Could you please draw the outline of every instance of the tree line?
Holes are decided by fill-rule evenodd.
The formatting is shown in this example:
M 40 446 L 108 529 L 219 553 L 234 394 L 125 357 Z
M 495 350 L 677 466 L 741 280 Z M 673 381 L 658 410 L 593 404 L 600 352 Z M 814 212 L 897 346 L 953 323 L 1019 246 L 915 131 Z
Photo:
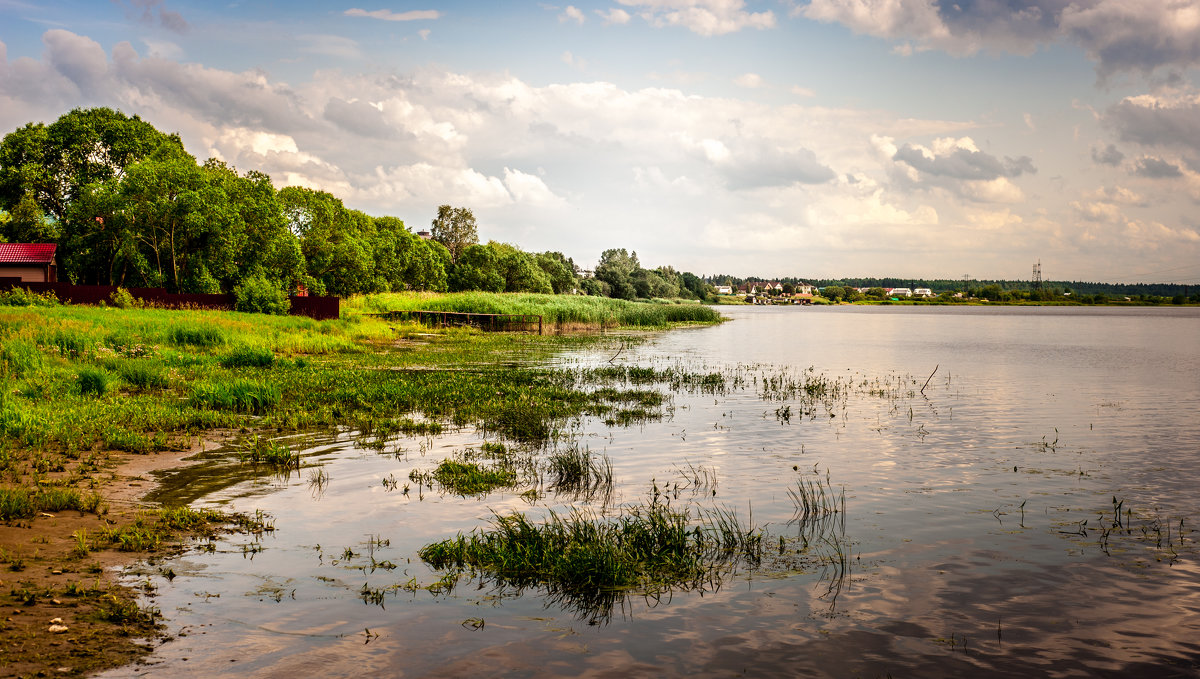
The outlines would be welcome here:
M 267 175 L 256 171 L 241 173 L 217 158 L 200 163 L 186 151 L 178 134 L 165 134 L 141 119 L 108 108 L 74 109 L 49 125 L 33 121 L 6 135 L 0 145 L 0 239 L 10 242 L 50 242 L 59 244 L 60 279 L 78 284 L 165 288 L 170 292 L 231 292 L 248 281 L 286 291 L 300 284 L 317 294 L 346 295 L 404 290 L 587 293 L 626 297 L 705 297 L 709 292 L 697 276 L 664 267 L 649 272 L 623 250 L 607 251 L 597 269 L 597 279 L 581 281 L 576 263 L 559 252 L 530 253 L 505 243 L 479 244 L 475 219 L 469 208 L 441 206 L 431 225 L 431 238 L 421 238 L 395 216 L 375 217 L 347 207 L 329 192 L 294 186 L 276 189 Z

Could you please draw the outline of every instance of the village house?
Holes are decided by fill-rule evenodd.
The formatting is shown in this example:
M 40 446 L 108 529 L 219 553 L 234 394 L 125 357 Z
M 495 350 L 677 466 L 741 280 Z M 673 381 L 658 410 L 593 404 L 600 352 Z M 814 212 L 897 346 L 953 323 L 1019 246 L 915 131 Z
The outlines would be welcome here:
M 52 283 L 57 282 L 57 267 L 55 263 L 56 244 L 34 243 L 0 243 L 0 278 L 18 278 L 23 282 Z
M 932 290 L 928 288 L 917 288 L 913 290 L 913 296 L 924 297 L 933 297 L 934 295 Z
M 889 297 L 909 297 L 913 296 L 912 290 L 908 288 L 893 288 L 885 290 Z
M 716 287 L 717 294 L 724 295 L 729 295 L 733 294 L 733 290 L 732 286 L 726 285 L 720 285 Z

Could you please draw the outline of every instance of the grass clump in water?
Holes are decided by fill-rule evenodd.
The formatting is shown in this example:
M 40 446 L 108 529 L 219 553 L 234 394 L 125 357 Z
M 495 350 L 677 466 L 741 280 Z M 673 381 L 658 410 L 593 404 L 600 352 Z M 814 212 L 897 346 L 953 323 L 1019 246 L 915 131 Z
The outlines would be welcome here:
M 434 481 L 445 489 L 460 495 L 476 495 L 486 493 L 497 488 L 514 486 L 519 478 L 514 470 L 506 466 L 484 467 L 474 462 L 447 459 L 442 461 L 433 472 L 422 472 L 415 470 L 410 473 L 410 480 L 429 485 Z
M 687 511 L 677 511 L 664 503 L 654 502 L 631 508 L 627 514 L 614 520 L 578 510 L 566 516 L 553 513 L 542 523 L 536 523 L 521 513 L 494 516 L 490 529 L 426 545 L 419 552 L 419 557 L 435 569 L 474 567 L 495 578 L 499 586 L 542 587 L 563 605 L 594 622 L 608 618 L 614 605 L 625 593 L 704 588 L 720 581 L 722 573 L 739 561 L 758 563 L 763 549 L 763 532 L 742 525 L 730 511 L 717 511 L 702 515 L 697 524 Z
M 239 460 L 256 464 L 263 464 L 279 468 L 300 468 L 300 457 L 298 453 L 292 451 L 285 445 L 256 435 L 243 448 L 239 455 Z
M 94 493 L 84 493 L 74 488 L 48 488 L 34 491 L 26 488 L 11 488 L 0 488 L 0 520 L 5 520 L 30 517 L 39 512 L 56 512 L 69 510 L 91 513 L 96 512 L 101 505 L 101 497 Z
M 606 498 L 611 495 L 613 484 L 613 469 L 611 460 L 607 455 L 596 456 L 587 448 L 573 445 L 565 450 L 557 450 L 549 456 L 547 470 L 550 477 L 550 487 L 559 492 L 572 493 L 581 498 L 602 496 Z

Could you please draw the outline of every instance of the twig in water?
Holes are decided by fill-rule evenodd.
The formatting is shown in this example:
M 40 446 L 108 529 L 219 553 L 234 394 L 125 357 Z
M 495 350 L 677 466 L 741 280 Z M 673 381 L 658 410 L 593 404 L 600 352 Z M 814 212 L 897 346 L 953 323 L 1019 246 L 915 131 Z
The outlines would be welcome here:
M 927 379 L 920 392 L 923 396 L 925 390 L 933 376 L 936 372 L 940 364 L 936 364 L 934 370 L 931 374 Z

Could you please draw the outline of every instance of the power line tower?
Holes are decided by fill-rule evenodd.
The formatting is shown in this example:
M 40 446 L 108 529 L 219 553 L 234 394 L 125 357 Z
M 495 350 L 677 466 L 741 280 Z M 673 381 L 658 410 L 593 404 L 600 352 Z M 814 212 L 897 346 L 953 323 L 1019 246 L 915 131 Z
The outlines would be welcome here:
M 1042 274 L 1040 261 L 1040 257 L 1036 264 L 1033 265 L 1032 272 L 1032 284 L 1034 289 L 1038 290 L 1042 290 Z

